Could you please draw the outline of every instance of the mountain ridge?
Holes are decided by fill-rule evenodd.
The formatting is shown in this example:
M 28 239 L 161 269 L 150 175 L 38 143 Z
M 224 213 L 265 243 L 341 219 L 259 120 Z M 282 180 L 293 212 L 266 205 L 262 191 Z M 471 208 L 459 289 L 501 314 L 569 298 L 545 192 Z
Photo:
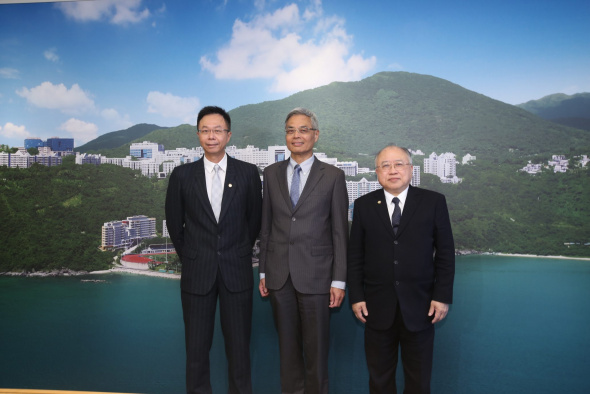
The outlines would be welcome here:
M 484 158 L 495 158 L 503 161 L 521 157 L 576 152 L 582 147 L 590 147 L 590 136 L 586 133 L 541 118 L 521 108 L 492 99 L 437 77 L 404 72 L 381 72 L 357 82 L 334 82 L 328 85 L 296 93 L 283 99 L 241 106 L 229 111 L 232 118 L 232 138 L 230 143 L 241 148 L 252 145 L 262 148 L 271 145 L 284 145 L 283 125 L 286 114 L 295 107 L 304 106 L 315 112 L 319 118 L 320 138 L 316 146 L 318 150 L 345 160 L 363 160 L 362 154 L 371 156 L 387 143 L 394 143 L 428 153 L 452 152 L 458 155 L 470 154 Z M 139 142 L 145 140 L 164 144 L 166 149 L 197 146 L 196 126 L 181 125 L 175 128 L 155 130 L 135 140 Z M 129 144 L 116 150 L 100 150 L 105 155 L 124 153 Z

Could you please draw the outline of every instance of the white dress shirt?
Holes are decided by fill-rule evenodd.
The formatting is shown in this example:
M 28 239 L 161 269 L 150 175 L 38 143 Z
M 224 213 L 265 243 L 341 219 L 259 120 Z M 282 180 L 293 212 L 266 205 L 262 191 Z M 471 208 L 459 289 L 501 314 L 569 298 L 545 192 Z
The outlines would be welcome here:
M 214 168 L 215 164 L 218 164 L 220 168 L 219 176 L 221 183 L 221 191 L 223 194 L 226 173 L 227 169 L 227 155 L 226 153 L 219 163 L 215 163 L 211 162 L 204 156 L 203 157 L 205 173 L 207 193 L 210 203 L 211 201 L 211 188 L 213 180 L 215 173 Z
M 403 215 L 403 211 L 409 188 L 409 185 L 405 190 L 400 193 L 399 195 L 395 196 L 388 192 L 384 189 L 384 192 L 390 219 L 391 220 L 392 215 L 395 208 L 395 204 L 392 201 L 394 197 L 398 197 L 399 201 L 399 205 L 401 214 Z

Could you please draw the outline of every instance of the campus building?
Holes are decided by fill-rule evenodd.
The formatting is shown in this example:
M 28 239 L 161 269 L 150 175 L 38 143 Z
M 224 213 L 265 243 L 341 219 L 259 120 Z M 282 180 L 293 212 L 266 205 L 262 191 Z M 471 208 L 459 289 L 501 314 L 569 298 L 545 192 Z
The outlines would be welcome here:
M 103 250 L 124 249 L 128 248 L 133 245 L 138 243 L 142 240 L 156 237 L 156 222 L 155 218 L 149 218 L 144 215 L 139 215 L 130 217 L 125 220 L 106 222 L 102 227 L 102 243 L 101 247 Z

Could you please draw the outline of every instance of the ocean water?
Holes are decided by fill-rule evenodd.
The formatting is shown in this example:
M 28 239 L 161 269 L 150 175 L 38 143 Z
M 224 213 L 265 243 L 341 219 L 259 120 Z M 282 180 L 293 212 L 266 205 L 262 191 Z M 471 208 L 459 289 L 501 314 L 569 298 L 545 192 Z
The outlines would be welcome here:
M 50 278 L 24 278 L 0 277 L 0 388 L 20 388 L 165 394 L 184 393 L 184 338 L 178 280 L 146 277 L 127 274 L 104 274 L 90 279 L 104 279 L 105 283 L 82 282 L 80 277 Z M 530 393 L 590 393 L 590 381 L 587 377 L 590 366 L 590 317 L 585 308 L 590 296 L 590 261 L 489 256 L 458 257 L 454 303 L 446 320 L 437 325 L 432 392 L 441 394 Z M 363 344 L 363 326 L 355 320 L 347 304 L 333 313 L 331 323 L 330 377 L 331 393 L 368 393 Z M 273 325 L 270 303 L 255 295 L 252 341 L 251 345 L 254 393 L 261 394 L 280 393 L 277 335 Z M 227 393 L 226 368 L 222 336 L 218 329 L 211 352 L 212 380 L 215 393 Z

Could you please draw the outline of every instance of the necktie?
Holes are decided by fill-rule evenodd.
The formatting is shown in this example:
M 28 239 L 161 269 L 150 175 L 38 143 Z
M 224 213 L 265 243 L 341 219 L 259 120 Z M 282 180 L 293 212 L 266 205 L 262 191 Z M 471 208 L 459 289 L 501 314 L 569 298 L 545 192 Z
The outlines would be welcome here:
M 219 174 L 220 168 L 219 164 L 215 164 L 214 169 L 214 173 L 212 181 L 211 190 L 211 204 L 216 220 L 219 221 L 219 217 L 221 208 L 222 196 L 222 186 Z
M 299 192 L 300 184 L 300 176 L 301 168 L 298 163 L 294 168 L 294 170 L 291 184 L 290 195 L 291 200 L 293 209 L 296 206 L 300 196 Z
M 392 226 L 393 228 L 394 234 L 397 234 L 397 231 L 400 223 L 401 217 L 401 210 L 399 206 L 399 202 L 400 202 L 399 198 L 395 197 L 391 200 L 395 205 L 395 206 L 391 219 Z

